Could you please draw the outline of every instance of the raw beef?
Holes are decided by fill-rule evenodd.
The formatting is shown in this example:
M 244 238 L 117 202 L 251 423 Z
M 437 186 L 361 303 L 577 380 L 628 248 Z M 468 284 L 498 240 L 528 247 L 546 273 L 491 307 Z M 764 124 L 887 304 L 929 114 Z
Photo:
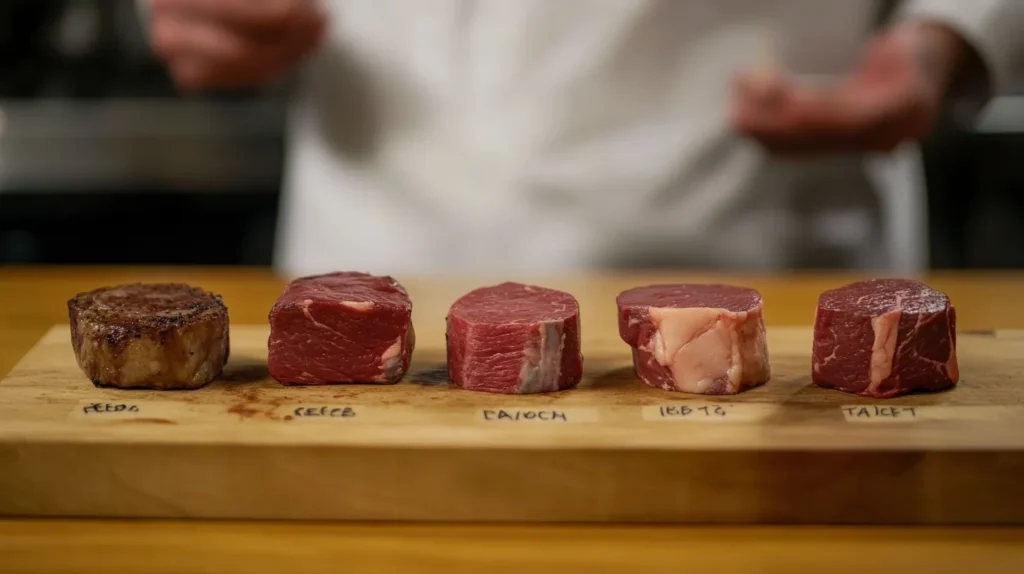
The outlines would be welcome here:
M 709 395 L 734 394 L 769 381 L 770 373 L 761 297 L 756 290 L 736 286 L 701 284 L 678 284 L 641 287 L 623 292 L 617 297 L 620 337 L 633 348 L 633 361 L 638 376 L 648 385 L 667 390 Z
M 511 282 L 475 290 L 458 299 L 452 306 L 447 317 L 447 356 L 450 379 L 458 386 L 471 390 L 510 394 L 523 394 L 557 391 L 575 387 L 582 377 L 582 357 L 580 347 L 579 305 L 571 294 L 554 290 Z
M 855 283 L 822 293 L 819 299 L 814 326 L 814 339 L 812 361 L 812 379 L 819 385 L 870 397 L 887 398 L 919 390 L 937 391 L 957 384 L 959 373 L 956 355 L 955 311 L 947 296 L 918 281 L 899 279 L 877 279 Z
M 78 364 L 95 385 L 123 388 L 189 389 L 201 387 L 221 374 L 229 353 L 228 313 L 221 297 L 184 284 L 133 284 L 104 288 L 79 294 L 68 302 L 72 343 Z
M 399 382 L 408 369 L 414 345 L 415 336 L 411 320 L 412 304 L 404 288 L 392 278 L 359 273 L 346 272 L 299 278 L 289 284 L 271 311 L 268 365 L 271 376 L 281 383 L 303 385 L 334 383 L 367 383 L 390 384 Z

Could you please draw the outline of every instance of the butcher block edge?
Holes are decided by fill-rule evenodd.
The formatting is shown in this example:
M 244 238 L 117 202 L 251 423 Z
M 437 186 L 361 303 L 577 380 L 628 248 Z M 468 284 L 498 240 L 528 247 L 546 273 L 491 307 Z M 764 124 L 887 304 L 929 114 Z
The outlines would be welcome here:
M 282 387 L 265 377 L 266 326 L 233 326 L 232 355 L 225 379 L 199 391 L 165 392 L 96 389 L 76 368 L 65 325 L 53 328 L 0 385 L 0 515 L 453 521 L 575 521 L 598 522 L 1024 524 L 1024 498 L 1018 484 L 1024 465 L 1024 333 L 1008 331 L 959 334 L 963 384 L 953 391 L 884 401 L 863 399 L 809 384 L 810 329 L 775 328 L 768 330 L 774 382 L 737 397 L 705 398 L 645 388 L 629 371 L 629 351 L 595 339 L 584 342 L 586 373 L 579 389 L 541 397 L 506 397 L 460 390 L 443 383 L 443 348 L 419 348 L 407 381 L 391 386 Z M 531 412 L 568 413 L 575 421 L 497 420 L 499 411 L 509 417 Z M 693 420 L 679 415 L 687 410 L 711 419 L 718 406 L 732 419 Z

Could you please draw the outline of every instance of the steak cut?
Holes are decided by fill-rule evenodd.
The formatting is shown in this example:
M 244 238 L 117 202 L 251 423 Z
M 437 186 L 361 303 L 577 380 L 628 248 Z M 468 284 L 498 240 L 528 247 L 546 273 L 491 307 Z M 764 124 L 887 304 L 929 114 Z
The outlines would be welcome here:
M 700 284 L 671 284 L 640 287 L 623 292 L 617 297 L 619 333 L 622 339 L 633 348 L 633 360 L 637 375 L 650 386 L 667 390 L 707 395 L 735 394 L 769 381 L 770 372 L 761 296 L 756 290 L 728 285 Z
M 935 391 L 952 387 L 958 382 L 959 372 L 956 354 L 955 311 L 947 296 L 918 281 L 902 279 L 877 279 L 853 283 L 821 294 L 816 311 L 812 360 L 812 380 L 819 385 L 869 397 L 887 398 L 919 390 Z
M 228 311 L 220 297 L 184 284 L 132 284 L 98 289 L 77 295 L 68 302 L 72 344 L 78 365 L 95 385 L 123 388 L 194 389 L 205 385 L 220 375 L 229 355 Z
M 271 376 L 282 384 L 295 385 L 310 385 L 334 383 L 367 383 L 392 384 L 400 381 L 408 369 L 415 342 L 415 335 L 411 320 L 412 304 L 405 289 L 391 277 L 352 272 L 342 272 L 299 278 L 289 283 L 269 314 L 268 368 Z
M 508 282 L 498 285 L 477 289 L 461 297 L 452 305 L 447 316 L 447 357 L 449 373 L 452 382 L 465 389 L 506 394 L 526 394 L 558 391 L 575 387 L 582 378 L 579 308 L 576 298 L 565 292 L 517 283 Z

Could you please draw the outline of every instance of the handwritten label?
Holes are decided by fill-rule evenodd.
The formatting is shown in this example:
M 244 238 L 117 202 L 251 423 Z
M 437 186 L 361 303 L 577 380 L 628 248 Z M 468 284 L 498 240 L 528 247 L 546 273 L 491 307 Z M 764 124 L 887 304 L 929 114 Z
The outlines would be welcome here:
M 322 404 L 318 405 L 299 405 L 285 408 L 282 413 L 282 419 L 288 421 L 309 421 L 336 422 L 360 420 L 363 414 L 363 409 L 352 405 Z
M 914 422 L 918 417 L 918 411 L 919 407 L 906 407 L 888 406 L 869 405 L 865 406 L 841 406 L 846 422 Z
M 83 415 L 105 415 L 113 413 L 139 413 L 140 409 L 137 404 L 117 403 L 90 403 L 81 407 Z
M 558 424 L 596 422 L 599 417 L 596 409 L 577 408 L 559 409 L 532 409 L 510 408 L 492 408 L 479 411 L 479 420 L 489 423 L 543 423 Z
M 665 405 L 646 406 L 641 409 L 641 416 L 648 421 L 683 421 L 706 422 L 744 422 L 761 420 L 767 416 L 775 409 L 775 405 L 752 403 L 707 403 L 696 402 Z
M 192 411 L 189 405 L 167 401 L 120 401 L 114 400 L 108 401 L 86 400 L 78 403 L 69 414 L 70 419 L 86 421 L 134 420 L 148 422 L 172 424 L 184 419 L 196 417 L 197 413 Z
M 928 421 L 967 421 L 990 422 L 1012 419 L 1024 419 L 1024 408 L 1013 406 L 980 406 L 976 405 L 954 406 L 899 406 L 877 405 L 847 405 L 841 407 L 845 421 L 852 423 L 906 423 Z
M 658 415 L 661 418 L 678 417 L 723 417 L 727 416 L 726 408 L 721 405 L 712 405 L 696 406 L 681 405 L 677 406 L 662 406 L 658 407 Z
M 324 417 L 329 418 L 351 418 L 357 416 L 355 409 L 350 406 L 327 406 L 311 407 L 301 406 L 295 408 L 292 413 L 295 418 Z

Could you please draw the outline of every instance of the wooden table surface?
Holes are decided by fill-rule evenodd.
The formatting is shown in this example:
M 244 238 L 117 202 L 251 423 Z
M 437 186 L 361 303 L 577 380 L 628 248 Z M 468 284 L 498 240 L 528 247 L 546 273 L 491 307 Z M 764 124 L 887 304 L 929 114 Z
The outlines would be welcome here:
M 696 567 L 714 572 L 878 572 L 918 570 L 924 572 L 1024 572 L 1024 529 L 957 528 L 703 527 L 585 525 L 432 525 L 93 520 L 36 520 L 0 519 L 0 572 L 284 572 L 388 572 L 411 571 L 436 572 L 674 572 Z M 264 269 L 187 268 L 183 269 L 116 268 L 2 268 L 0 274 L 0 370 L 5 374 L 52 324 L 66 322 L 66 300 L 77 291 L 128 281 L 176 280 L 197 284 L 225 296 L 233 323 L 261 323 L 284 283 Z M 988 273 L 984 274 L 939 274 L 926 278 L 930 284 L 948 293 L 956 306 L 960 329 L 1024 328 L 1024 273 Z M 763 291 L 768 325 L 807 325 L 813 317 L 814 301 L 820 291 L 852 279 L 851 275 L 727 276 L 638 276 L 552 279 L 544 283 L 561 287 L 601 281 L 638 284 L 669 280 L 721 280 L 749 285 Z M 467 289 L 486 280 L 439 279 L 437 284 Z

